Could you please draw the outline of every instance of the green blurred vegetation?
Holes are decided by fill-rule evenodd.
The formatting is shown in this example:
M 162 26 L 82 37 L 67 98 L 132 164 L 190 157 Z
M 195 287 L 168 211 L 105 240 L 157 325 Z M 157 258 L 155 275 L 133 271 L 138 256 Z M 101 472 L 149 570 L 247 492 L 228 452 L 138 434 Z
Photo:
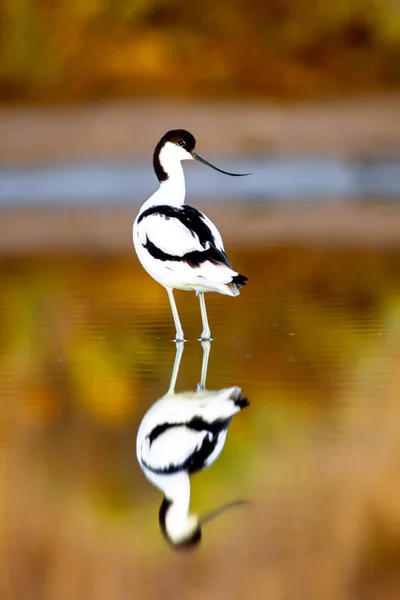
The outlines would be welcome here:
M 51 101 L 60 102 L 122 96 L 221 97 L 277 96 L 289 98 L 392 88 L 400 84 L 400 5 L 392 0 L 222 0 L 214 3 L 176 0 L 74 0 L 3 0 L 0 6 L 0 101 Z

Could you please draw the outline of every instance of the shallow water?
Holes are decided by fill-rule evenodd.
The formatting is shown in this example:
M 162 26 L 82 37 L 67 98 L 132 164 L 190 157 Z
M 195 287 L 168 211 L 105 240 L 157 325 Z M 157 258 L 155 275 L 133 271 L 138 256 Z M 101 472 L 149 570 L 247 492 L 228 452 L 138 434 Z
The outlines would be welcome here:
M 151 404 L 167 392 L 175 355 L 174 330 L 166 292 L 145 274 L 133 254 L 110 257 L 89 255 L 0 257 L 0 367 L 2 483 L 1 544 L 5 567 L 0 573 L 0 598 L 94 598 L 159 597 L 262 598 L 395 598 L 400 592 L 400 581 L 395 558 L 400 548 L 400 479 L 398 473 L 400 441 L 400 251 L 301 245 L 229 250 L 230 261 L 249 281 L 238 299 L 208 294 L 207 303 L 213 337 L 207 379 L 209 390 L 238 385 L 250 401 L 250 407 L 233 418 L 222 455 L 213 466 L 192 478 L 192 510 L 202 514 L 224 502 L 246 497 L 252 504 L 230 511 L 205 527 L 201 549 L 191 554 L 176 555 L 166 546 L 158 530 L 157 514 L 162 495 L 146 481 L 136 461 L 135 439 L 139 422 Z M 200 378 L 202 348 L 197 340 L 201 330 L 198 301 L 193 293 L 175 293 L 186 339 L 176 390 L 194 390 Z

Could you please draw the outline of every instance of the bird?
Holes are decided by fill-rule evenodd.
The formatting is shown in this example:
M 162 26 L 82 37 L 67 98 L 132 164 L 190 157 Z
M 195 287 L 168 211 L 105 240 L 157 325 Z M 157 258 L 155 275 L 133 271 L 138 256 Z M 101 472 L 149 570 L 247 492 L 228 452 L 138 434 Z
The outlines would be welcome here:
M 167 394 L 151 406 L 143 418 L 138 430 L 136 450 L 139 464 L 148 480 L 165 494 L 159 510 L 159 525 L 164 538 L 173 548 L 178 550 L 193 547 L 200 543 L 202 535 L 201 526 L 227 508 L 243 502 L 238 501 L 225 505 L 202 518 L 189 512 L 190 502 L 190 480 L 189 476 L 211 465 L 219 456 L 225 443 L 229 425 L 233 416 L 249 405 L 248 399 L 243 396 L 239 387 L 233 387 L 214 391 L 186 392 Z
M 238 174 L 225 171 L 214 165 L 195 152 L 196 140 L 191 133 L 183 129 L 177 129 L 166 132 L 156 145 L 153 156 L 153 167 L 159 182 L 159 189 L 142 205 L 133 225 L 133 242 L 139 260 L 146 271 L 159 283 L 166 288 L 176 329 L 175 342 L 184 341 L 184 335 L 173 292 L 174 289 L 195 291 L 199 298 L 202 321 L 201 341 L 210 340 L 211 336 L 204 296 L 204 292 L 217 292 L 231 296 L 239 295 L 241 287 L 246 284 L 248 278 L 233 269 L 226 255 L 222 238 L 217 228 L 207 216 L 195 208 L 185 204 L 185 180 L 181 161 L 194 159 L 222 173 L 232 176 L 245 176 L 251 173 Z
M 240 387 L 236 386 L 219 390 L 206 390 L 205 386 L 210 346 L 210 342 L 203 342 L 203 357 L 200 383 L 195 391 L 175 393 L 175 387 L 183 351 L 183 341 L 176 344 L 176 354 L 169 387 L 167 393 L 150 407 L 142 419 L 138 429 L 136 441 L 136 453 L 139 464 L 147 479 L 163 492 L 164 496 L 159 510 L 159 524 L 162 535 L 174 550 L 191 549 L 199 545 L 202 537 L 202 526 L 229 508 L 246 503 L 246 500 L 236 500 L 214 510 L 201 518 L 189 512 L 190 504 L 190 476 L 195 473 L 211 465 L 219 456 L 225 443 L 228 429 L 233 416 L 249 405 L 248 399 L 243 395 Z

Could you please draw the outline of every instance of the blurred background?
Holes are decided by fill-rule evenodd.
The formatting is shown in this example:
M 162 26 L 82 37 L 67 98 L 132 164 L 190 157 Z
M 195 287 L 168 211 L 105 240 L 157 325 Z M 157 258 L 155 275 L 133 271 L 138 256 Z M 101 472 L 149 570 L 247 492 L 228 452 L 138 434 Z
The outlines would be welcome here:
M 399 51 L 400 22 L 399 5 L 395 0 L 350 0 L 346 2 L 255 0 L 224 0 L 207 7 L 198 0 L 189 4 L 176 0 L 87 0 L 42 2 L 38 0 L 3 0 L 1 12 L 3 66 L 0 79 L 5 100 L 10 102 L 43 101 L 59 102 L 97 100 L 101 98 L 127 97 L 222 98 L 258 98 L 267 96 L 287 98 L 317 97 L 335 94 L 397 88 L 400 82 Z
M 3 0 L 0 9 L 0 594 L 1 600 L 124 600 L 128 595 L 143 598 L 313 600 L 397 600 L 400 595 L 400 10 L 399 1 L 221 0 L 212 4 L 171 0 Z M 231 263 L 250 280 L 238 299 L 209 294 L 207 301 L 213 340 L 208 376 L 210 390 L 240 385 L 251 406 L 233 420 L 223 452 L 216 464 L 192 479 L 192 510 L 203 514 L 219 504 L 246 497 L 252 504 L 222 516 L 205 528 L 201 547 L 195 553 L 173 554 L 163 541 L 156 520 L 161 494 L 146 481 L 136 461 L 136 432 L 143 414 L 167 391 L 175 354 L 172 317 L 165 292 L 139 265 L 131 241 L 131 226 L 140 206 L 158 187 L 150 159 L 157 140 L 170 128 L 186 128 L 196 136 L 198 152 L 225 169 L 254 173 L 250 178 L 231 179 L 197 164 L 186 164 L 188 202 L 203 210 L 220 228 Z M 176 293 L 187 342 L 176 389 L 195 390 L 201 370 L 200 314 L 194 294 Z

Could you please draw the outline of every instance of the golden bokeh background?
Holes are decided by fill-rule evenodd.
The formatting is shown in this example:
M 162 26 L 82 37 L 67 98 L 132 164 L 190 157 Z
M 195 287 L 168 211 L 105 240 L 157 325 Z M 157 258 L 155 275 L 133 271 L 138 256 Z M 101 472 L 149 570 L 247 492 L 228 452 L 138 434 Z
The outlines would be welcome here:
M 400 588 L 398 562 L 400 525 L 398 462 L 400 456 L 399 433 L 399 252 L 383 248 L 346 249 L 279 245 L 231 252 L 231 258 L 252 282 L 237 300 L 211 295 L 207 303 L 215 337 L 211 350 L 208 385 L 211 390 L 239 384 L 252 404 L 232 422 L 223 454 L 214 466 L 193 478 L 192 509 L 203 513 L 220 503 L 245 496 L 252 504 L 227 514 L 205 528 L 202 546 L 196 553 L 173 555 L 160 536 L 156 519 L 161 494 L 147 483 L 135 460 L 135 440 L 138 423 L 149 406 L 166 392 L 176 349 L 171 343 L 172 321 L 164 291 L 151 280 L 131 256 L 36 256 L 2 259 L 0 303 L 1 327 L 0 379 L 1 409 L 1 549 L 0 592 L 3 599 L 35 598 L 120 599 L 127 597 L 224 598 L 266 597 L 277 600 L 303 597 L 336 599 L 394 599 Z M 176 294 L 187 338 L 177 390 L 194 389 L 200 375 L 201 349 L 196 339 L 200 326 L 197 301 L 190 293 Z
M 400 3 L 396 0 L 188 0 L 2 0 L 0 7 L 0 600 L 247 600 L 398 600 L 400 596 L 400 180 Z M 139 265 L 132 246 L 132 220 L 157 183 L 151 170 L 151 152 L 164 131 L 174 127 L 186 127 L 197 137 L 199 153 L 226 169 L 253 172 L 233 198 L 226 190 L 230 180 L 199 165 L 185 165 L 189 202 L 205 212 L 220 228 L 231 263 L 250 280 L 238 299 L 208 294 L 207 303 L 213 336 L 207 383 L 210 390 L 240 385 L 251 405 L 233 420 L 222 455 L 212 467 L 193 477 L 192 510 L 203 514 L 222 503 L 245 497 L 251 504 L 223 515 L 205 528 L 201 547 L 194 553 L 175 555 L 164 543 L 156 522 L 161 493 L 149 484 L 137 464 L 135 443 L 138 424 L 150 405 L 166 393 L 175 354 L 172 319 L 166 293 Z M 200 311 L 194 294 L 176 293 L 186 338 L 177 390 L 194 390 L 201 374 Z M 289 186 L 281 196 L 268 187 L 272 178 Z
M 89 100 L 122 96 L 147 97 L 279 97 L 287 99 L 393 88 L 400 85 L 400 12 L 398 2 L 391 0 L 221 0 L 214 3 L 174 0 L 3 0 L 0 10 L 2 68 L 0 72 L 1 97 L 8 102 Z

